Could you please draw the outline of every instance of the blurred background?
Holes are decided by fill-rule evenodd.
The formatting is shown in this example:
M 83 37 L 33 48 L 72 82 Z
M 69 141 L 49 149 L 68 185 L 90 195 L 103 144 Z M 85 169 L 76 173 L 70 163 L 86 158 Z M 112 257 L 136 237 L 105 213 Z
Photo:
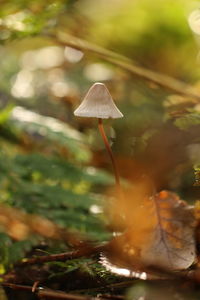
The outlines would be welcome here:
M 68 0 L 53 1 L 35 0 L 0 0 L 0 172 L 0 202 L 46 217 L 63 226 L 78 230 L 99 240 L 104 240 L 108 234 L 102 227 L 105 222 L 101 207 L 107 190 L 113 186 L 112 167 L 97 129 L 97 120 L 87 118 L 77 118 L 72 114 L 82 100 L 88 89 L 95 82 L 102 82 L 106 84 L 116 104 L 124 115 L 122 119 L 105 121 L 105 128 L 117 160 L 122 178 L 133 185 L 144 177 L 149 175 L 157 190 L 166 189 L 173 190 L 190 203 L 199 198 L 200 168 L 200 142 L 199 138 L 200 120 L 200 108 L 199 99 L 185 95 L 180 95 L 176 89 L 168 88 L 160 73 L 172 77 L 171 87 L 176 86 L 175 78 L 188 85 L 182 89 L 183 94 L 191 91 L 198 95 L 200 91 L 200 58 L 199 53 L 200 37 L 200 10 L 198 1 L 178 0 L 109 0 Z M 16 260 L 37 241 L 15 242 L 2 232 L 1 237 L 3 246 L 10 246 L 7 254 L 2 254 L 3 264 L 9 264 L 12 259 Z M 162 87 L 151 80 L 146 80 L 128 69 L 134 65 L 156 72 L 163 83 Z M 18 253 L 15 246 L 19 247 Z

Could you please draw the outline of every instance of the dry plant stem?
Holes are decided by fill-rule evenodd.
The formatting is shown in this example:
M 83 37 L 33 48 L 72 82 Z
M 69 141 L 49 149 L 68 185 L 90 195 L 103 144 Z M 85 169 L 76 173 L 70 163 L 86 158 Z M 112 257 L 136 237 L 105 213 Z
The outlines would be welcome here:
M 35 281 L 32 287 L 32 292 L 34 293 L 39 285 L 40 282 L 39 281 Z
M 49 299 L 61 299 L 80 300 L 92 300 L 101 299 L 103 298 L 99 298 L 87 296 L 77 295 L 75 294 L 65 293 L 61 291 L 55 291 L 50 289 L 36 288 L 35 292 L 34 292 L 38 297 L 39 298 L 44 299 L 42 298 Z M 31 286 L 12 284 L 14 283 L 2 283 L 2 286 L 10 288 L 14 290 L 19 290 L 28 291 L 32 292 L 32 288 Z
M 56 41 L 58 44 L 71 47 L 85 52 L 90 52 L 95 54 L 107 61 L 121 68 L 135 76 L 153 83 L 168 90 L 170 90 L 176 93 L 185 97 L 189 97 L 193 103 L 199 103 L 200 97 L 198 93 L 194 90 L 193 90 L 191 86 L 174 78 L 167 75 L 150 70 L 139 66 L 130 59 L 124 56 L 104 48 L 88 42 L 82 39 L 75 37 L 63 32 L 58 31 L 56 34 L 49 34 L 48 36 Z
M 108 141 L 107 137 L 104 130 L 102 119 L 99 118 L 98 121 L 98 125 L 100 133 L 104 142 L 106 148 L 111 159 L 114 171 L 116 184 L 117 189 L 120 193 L 122 196 L 122 193 L 120 181 L 120 177 L 117 165 L 111 148 Z
M 86 257 L 91 255 L 99 253 L 104 250 L 108 247 L 108 244 L 104 244 L 102 245 L 91 247 L 85 247 L 78 250 L 62 253 L 49 255 L 34 257 L 26 260 L 26 261 L 21 262 L 16 266 L 26 265 L 41 264 L 46 262 L 59 261 L 64 261 L 73 259 L 86 256 Z

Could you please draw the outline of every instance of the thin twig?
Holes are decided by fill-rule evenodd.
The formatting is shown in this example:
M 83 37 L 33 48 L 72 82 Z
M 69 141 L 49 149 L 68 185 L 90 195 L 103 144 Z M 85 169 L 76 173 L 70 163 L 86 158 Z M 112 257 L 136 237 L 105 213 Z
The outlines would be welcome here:
M 64 261 L 73 259 L 81 257 L 89 256 L 93 254 L 96 254 L 104 250 L 107 246 L 107 244 L 102 244 L 104 245 L 97 246 L 80 248 L 80 249 L 68 252 L 56 254 L 41 256 L 35 257 L 28 259 L 25 260 L 19 263 L 18 266 L 21 265 L 26 265 L 41 264 L 46 262 L 59 261 Z
M 86 52 L 91 52 L 97 55 L 107 61 L 129 72 L 134 75 L 151 82 L 166 89 L 170 90 L 174 92 L 183 96 L 191 98 L 191 101 L 195 102 L 195 103 L 200 101 L 200 96 L 196 91 L 192 90 L 191 86 L 174 78 L 167 75 L 144 68 L 139 66 L 135 64 L 132 60 L 125 57 L 112 51 L 108 50 L 104 48 L 88 42 L 82 39 L 75 37 L 63 32 L 58 32 L 55 34 L 49 34 L 49 37 L 55 40 L 59 44 L 66 46 L 69 46 L 78 50 Z
M 45 298 L 54 299 L 61 299 L 80 300 L 90 300 L 103 299 L 94 297 L 86 296 L 79 295 L 67 293 L 60 291 L 55 291 L 50 289 L 42 288 L 37 288 L 34 293 L 35 294 L 40 298 L 45 297 Z M 14 290 L 21 290 L 25 291 L 32 292 L 32 288 L 31 286 L 12 284 L 14 283 L 2 283 L 2 286 L 10 288 Z
M 40 281 L 36 280 L 38 281 L 35 281 L 32 287 L 32 292 L 34 293 L 39 285 Z

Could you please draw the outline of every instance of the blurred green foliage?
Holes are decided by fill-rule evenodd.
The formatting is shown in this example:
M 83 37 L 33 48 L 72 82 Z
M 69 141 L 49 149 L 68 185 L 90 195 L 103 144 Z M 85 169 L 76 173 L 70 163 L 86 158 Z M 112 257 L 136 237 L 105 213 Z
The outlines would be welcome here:
M 10 135 L 11 139 L 8 141 L 8 135 L 1 136 L 0 171 L 0 184 L 1 194 L 0 203 L 8 204 L 26 211 L 26 212 L 43 216 L 53 221 L 62 227 L 78 231 L 97 241 L 103 240 L 108 237 L 104 227 L 104 219 L 102 213 L 95 215 L 92 210 L 92 207 L 97 207 L 101 213 L 104 204 L 103 196 L 95 192 L 94 186 L 104 187 L 114 184 L 112 177 L 105 172 L 85 165 L 85 158 L 90 158 L 90 151 L 84 143 L 84 135 L 79 136 L 77 131 L 67 128 L 69 132 L 79 137 L 79 139 L 68 137 L 65 125 L 61 126 L 61 123 L 55 139 L 55 132 L 46 124 L 44 137 L 44 124 L 36 124 L 29 122 L 26 127 L 20 119 L 13 121 L 10 115 L 13 111 L 9 108 L 5 108 L 0 116 L 2 133 L 12 131 Z M 7 266 L 23 257 L 26 251 L 31 249 L 32 246 L 40 242 L 40 238 L 30 237 L 30 240 L 16 242 L 12 242 L 11 238 L 2 233 L 0 237 L 1 243 L 1 262 Z M 56 143 L 57 147 L 62 146 L 62 152 L 65 148 L 73 154 L 68 154 L 63 157 L 56 151 L 54 143 Z M 35 145 L 27 151 L 25 142 L 21 140 L 22 136 L 25 139 L 31 138 Z M 23 116 L 29 112 L 23 109 Z M 43 116 L 43 122 L 50 119 Z M 36 146 L 39 139 L 39 143 L 38 150 Z M 51 124 L 56 120 L 51 119 Z M 58 252 L 59 246 L 56 247 Z M 80 150 L 81 155 L 78 154 Z

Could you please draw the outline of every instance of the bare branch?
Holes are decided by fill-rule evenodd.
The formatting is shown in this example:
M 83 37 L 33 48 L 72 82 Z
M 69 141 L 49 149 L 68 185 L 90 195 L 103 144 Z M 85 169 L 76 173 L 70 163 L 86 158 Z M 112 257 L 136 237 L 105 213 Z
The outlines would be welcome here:
M 64 261 L 86 256 L 87 257 L 93 254 L 99 253 L 100 252 L 104 250 L 107 246 L 107 244 L 105 244 L 98 246 L 89 246 L 89 243 L 87 247 L 85 244 L 85 246 L 77 250 L 72 251 L 63 253 L 48 255 L 35 257 L 25 260 L 17 265 L 26 265 L 41 264 L 46 262 L 59 261 Z
M 86 52 L 91 52 L 97 55 L 107 61 L 131 73 L 131 74 L 153 83 L 164 88 L 172 91 L 185 97 L 190 97 L 192 102 L 196 103 L 200 101 L 200 96 L 193 90 L 191 86 L 172 77 L 141 67 L 137 65 L 131 60 L 121 55 L 114 52 L 81 39 L 62 32 L 57 32 L 59 33 L 49 35 L 50 38 L 52 38 L 59 44 L 67 46 Z
M 61 299 L 80 300 L 89 300 L 102 299 L 104 298 L 99 298 L 87 296 L 84 296 L 75 294 L 65 293 L 61 291 L 56 291 L 49 289 L 37 288 L 34 293 L 35 294 L 40 298 L 44 298 L 43 297 L 51 299 Z M 2 286 L 10 288 L 14 290 L 19 290 L 28 291 L 32 292 L 32 288 L 31 286 L 12 284 L 14 283 L 2 283 Z

